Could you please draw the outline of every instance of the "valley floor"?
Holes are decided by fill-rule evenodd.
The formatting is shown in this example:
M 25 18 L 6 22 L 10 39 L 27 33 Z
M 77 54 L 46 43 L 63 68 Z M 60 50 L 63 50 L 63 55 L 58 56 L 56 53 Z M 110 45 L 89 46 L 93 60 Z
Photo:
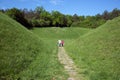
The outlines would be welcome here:
M 75 66 L 73 61 L 67 54 L 64 49 L 64 47 L 59 47 L 58 52 L 58 58 L 60 62 L 60 63 L 64 65 L 64 69 L 66 70 L 69 75 L 68 80 L 82 80 L 82 77 L 79 76 L 77 71 L 77 67 Z

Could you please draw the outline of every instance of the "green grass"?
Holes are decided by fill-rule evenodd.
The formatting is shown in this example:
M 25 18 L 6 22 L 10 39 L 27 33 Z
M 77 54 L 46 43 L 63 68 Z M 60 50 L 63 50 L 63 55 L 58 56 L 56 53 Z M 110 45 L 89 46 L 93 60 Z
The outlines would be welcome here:
M 119 17 L 109 21 L 108 21 L 103 25 L 96 29 L 91 31 L 75 40 L 70 44 L 67 44 L 65 47 L 69 54 L 75 62 L 75 63 L 80 69 L 79 74 L 84 74 L 87 78 L 88 76 L 88 80 L 120 80 L 120 17 Z
M 35 29 L 31 31 L 34 33 L 39 37 L 48 45 L 51 45 L 47 47 L 52 48 L 53 51 L 56 51 L 57 49 L 57 40 L 59 39 L 63 39 L 65 42 L 65 44 L 69 43 L 70 41 L 75 39 L 81 35 L 83 35 L 91 30 L 88 29 L 80 28 L 35 28 Z M 55 68 L 59 68 L 60 67 L 56 65 L 57 66 L 55 66 L 52 68 L 58 70 Z M 52 63 L 55 63 L 55 60 L 53 60 L 53 58 L 51 58 L 51 61 L 53 61 Z M 61 78 L 60 78 L 59 80 L 65 80 Z M 62 71 L 65 71 L 63 70 L 65 69 L 61 68 Z M 47 56 L 53 56 L 51 54 Z M 56 56 L 58 54 L 55 53 Z M 57 58 L 55 55 L 56 58 L 57 61 Z M 51 68 L 49 67 L 48 67 L 49 69 Z M 59 74 L 61 73 L 56 73 Z M 34 72 L 34 69 L 33 70 Z M 29 74 L 29 71 L 28 72 Z
M 67 76 L 65 73 L 64 69 L 63 71 L 63 66 L 58 62 L 57 57 L 57 49 L 56 44 L 50 45 L 44 41 L 39 37 L 31 32 L 15 21 L 7 16 L 1 13 L 0 14 L 0 79 L 11 80 L 19 79 L 24 80 L 28 80 L 32 79 L 37 80 L 49 80 L 53 79 L 60 80 L 66 80 Z
M 58 62 L 57 55 L 57 40 L 62 38 L 65 42 L 65 49 L 66 49 L 68 53 L 75 62 L 75 63 L 79 69 L 79 73 L 81 76 L 81 74 L 85 76 L 86 80 L 119 80 L 120 78 L 120 53 L 120 17 L 119 17 L 108 22 L 96 29 L 90 30 L 91 29 L 79 28 L 54 28 L 56 27 L 50 28 L 35 28 L 32 30 L 28 30 L 18 23 L 7 16 L 1 13 L 0 14 L 0 64 L 1 62 L 0 69 L 0 79 L 8 79 L 8 80 L 12 79 L 31 80 L 29 79 L 38 80 L 50 80 L 54 79 L 59 80 L 66 80 L 68 76 L 64 70 L 63 66 Z
M 79 28 L 58 28 L 52 27 L 54 28 L 34 28 L 33 32 L 39 36 L 41 38 L 48 41 L 45 41 L 49 43 L 50 43 L 49 40 L 53 41 L 53 43 L 51 43 L 51 44 L 55 43 L 53 44 L 57 44 L 57 40 L 60 40 L 58 39 L 63 40 L 65 41 L 65 45 L 66 44 L 78 38 L 78 37 L 83 35 L 87 33 L 93 29 Z
M 44 48 L 42 49 L 48 52 L 46 53 L 41 54 L 43 55 L 39 54 L 36 56 L 38 56 L 31 64 L 26 70 L 23 71 L 18 75 L 22 77 L 22 80 L 30 79 L 41 80 L 49 80 L 53 79 L 60 80 L 66 80 L 66 79 L 68 76 L 64 70 L 63 66 L 58 62 L 57 55 L 57 49 L 56 44 L 53 44 L 52 45 L 48 42 L 51 42 L 53 43 L 53 39 L 52 41 L 50 39 L 49 41 L 42 39 L 43 40 L 46 42 L 47 46 Z

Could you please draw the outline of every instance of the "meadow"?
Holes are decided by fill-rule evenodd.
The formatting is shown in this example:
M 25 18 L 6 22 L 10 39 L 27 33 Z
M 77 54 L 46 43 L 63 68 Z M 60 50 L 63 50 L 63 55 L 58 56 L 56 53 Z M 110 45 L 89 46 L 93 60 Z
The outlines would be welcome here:
M 31 30 L 29 30 L 25 28 L 20 24 L 14 20 L 5 15 L 1 13 L 0 14 L 0 64 L 1 62 L 0 69 L 0 79 L 13 80 L 17 79 L 20 80 L 66 80 L 68 76 L 68 75 L 64 69 L 63 64 L 62 66 L 58 60 L 57 53 L 58 51 L 57 40 L 63 40 L 65 41 L 65 45 L 64 47 L 69 56 L 72 58 L 75 63 L 75 64 L 79 69 L 79 74 L 84 76 L 86 79 L 84 80 L 119 80 L 120 78 L 120 66 L 120 53 L 120 26 L 120 17 L 108 21 L 104 24 L 95 29 L 81 28 L 77 27 L 61 28 L 57 27 L 45 28 L 34 28 Z
M 112 20 L 107 21 L 105 24 L 96 29 L 91 31 L 75 40 L 70 44 L 67 44 L 65 47 L 68 52 L 68 53 L 72 58 L 75 62 L 75 63 L 79 68 L 79 74 L 84 74 L 88 79 L 89 80 L 119 80 L 120 78 L 120 53 L 119 55 L 120 51 L 120 17 L 119 17 Z

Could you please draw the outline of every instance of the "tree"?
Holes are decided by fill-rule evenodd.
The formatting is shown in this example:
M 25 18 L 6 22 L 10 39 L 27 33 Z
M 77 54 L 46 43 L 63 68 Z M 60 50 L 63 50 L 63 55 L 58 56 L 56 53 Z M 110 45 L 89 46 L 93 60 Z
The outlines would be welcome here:
M 57 27 L 61 26 L 60 25 L 60 17 L 61 13 L 57 11 L 52 11 L 52 25 L 56 26 Z
M 95 14 L 96 20 L 102 19 L 102 15 L 98 14 L 96 16 Z
M 27 28 L 29 29 L 32 28 L 32 27 L 25 18 L 23 12 L 22 14 L 22 10 L 21 12 L 20 10 L 16 8 L 11 8 L 13 9 L 8 9 L 6 12 L 6 14 L 17 21 L 23 25 Z
M 79 21 L 79 16 L 76 14 L 74 14 L 73 17 L 73 22 Z
M 35 12 L 39 14 L 45 11 L 45 9 L 41 6 L 39 6 L 35 8 Z
M 48 11 L 44 11 L 40 13 L 40 19 L 44 20 L 45 22 L 44 26 L 52 26 L 52 18 L 50 17 L 52 17 L 50 13 Z
M 4 13 L 5 12 L 4 9 L 0 9 L 0 12 Z
M 70 15 L 66 15 L 67 23 L 66 22 L 67 27 L 70 27 L 72 23 L 72 16 Z
M 120 16 L 120 10 L 119 10 L 116 8 L 114 9 L 113 10 L 110 14 L 110 19 L 112 19 L 116 17 Z
M 79 16 L 79 21 L 81 22 L 85 20 L 85 16 Z
M 95 28 L 105 23 L 107 20 L 112 19 L 118 16 L 120 16 L 120 10 L 116 8 L 112 10 L 114 11 L 110 12 L 109 13 L 106 9 L 102 14 L 98 14 L 94 16 L 79 16 L 76 14 L 72 15 L 74 16 L 69 15 L 65 15 L 61 13 L 58 11 L 52 11 L 51 13 L 45 10 L 42 6 L 39 6 L 34 9 L 35 10 L 29 9 L 31 10 L 26 9 L 20 10 L 16 8 L 9 9 L 5 10 L 0 10 L 2 12 L 4 12 L 11 17 L 20 23 L 28 28 L 32 27 L 30 26 L 39 27 L 49 27 L 53 26 L 58 27 L 68 27 L 73 26 L 80 27 Z
M 57 27 L 66 27 L 67 25 L 67 17 L 63 14 L 57 11 L 52 11 L 52 24 Z
M 36 15 L 34 11 L 30 9 L 30 10 L 24 8 L 22 11 L 24 14 L 24 16 L 28 21 L 34 18 L 35 18 Z
M 103 19 L 107 20 L 110 19 L 109 12 L 106 10 L 105 10 L 102 15 Z
M 46 10 L 41 6 L 39 6 L 35 8 L 36 18 L 39 19 L 40 18 L 40 14 Z

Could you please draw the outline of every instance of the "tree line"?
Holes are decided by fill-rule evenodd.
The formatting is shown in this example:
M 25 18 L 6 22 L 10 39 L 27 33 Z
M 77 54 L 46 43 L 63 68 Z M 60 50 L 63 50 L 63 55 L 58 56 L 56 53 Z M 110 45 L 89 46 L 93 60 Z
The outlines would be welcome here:
M 0 12 L 2 12 L 6 14 L 17 21 L 23 25 L 27 28 L 30 29 L 34 27 L 80 27 L 91 28 L 95 28 L 103 24 L 108 20 L 110 20 L 116 17 L 120 16 L 120 10 L 116 8 L 114 9 L 110 12 L 109 13 L 106 9 L 102 14 L 97 14 L 94 16 L 80 16 L 76 14 L 72 15 L 68 15 L 62 14 L 62 13 L 58 11 L 54 11 L 50 12 L 46 11 L 43 7 L 39 6 L 34 9 L 35 10 L 29 9 L 31 10 L 25 9 L 19 9 L 15 8 L 7 9 L 0 9 Z

